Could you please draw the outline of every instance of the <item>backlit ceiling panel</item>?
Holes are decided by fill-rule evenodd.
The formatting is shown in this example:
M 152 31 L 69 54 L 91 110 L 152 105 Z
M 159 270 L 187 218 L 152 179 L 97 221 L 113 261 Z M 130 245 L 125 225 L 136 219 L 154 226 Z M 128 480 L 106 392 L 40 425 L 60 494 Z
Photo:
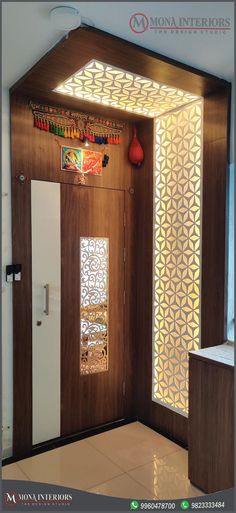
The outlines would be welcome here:
M 201 240 L 200 236 L 201 212 L 201 172 L 202 102 L 200 100 L 173 112 L 165 115 L 155 120 L 154 211 L 154 253 L 153 302 L 153 400 L 180 413 L 187 415 L 188 411 L 188 351 L 199 349 L 200 333 L 200 253 Z
M 91 102 L 98 103 L 107 106 L 137 114 L 146 116 L 155 117 L 168 111 L 184 105 L 198 98 L 198 97 L 182 90 L 171 87 L 161 83 L 155 82 L 149 79 L 120 69 L 98 61 L 92 60 L 57 87 L 53 91 Z

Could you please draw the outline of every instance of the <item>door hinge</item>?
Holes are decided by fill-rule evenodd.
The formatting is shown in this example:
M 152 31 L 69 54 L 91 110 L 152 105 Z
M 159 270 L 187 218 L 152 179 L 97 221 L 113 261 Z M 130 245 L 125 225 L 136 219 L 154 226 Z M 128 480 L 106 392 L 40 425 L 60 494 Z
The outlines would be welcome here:
M 126 215 L 124 211 L 123 215 L 123 219 L 124 227 L 126 226 Z
M 122 390 L 123 392 L 123 396 L 127 395 L 126 394 L 126 384 L 124 380 L 123 382 Z
M 124 306 L 126 302 L 126 293 L 124 289 L 123 297 L 124 301 Z
M 123 251 L 123 259 L 125 263 L 126 260 L 126 250 L 124 246 Z

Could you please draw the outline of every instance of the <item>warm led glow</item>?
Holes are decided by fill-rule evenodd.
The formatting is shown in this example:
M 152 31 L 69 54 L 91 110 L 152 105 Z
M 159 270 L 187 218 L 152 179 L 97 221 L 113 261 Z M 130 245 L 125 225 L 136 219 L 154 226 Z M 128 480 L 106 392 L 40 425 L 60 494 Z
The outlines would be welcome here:
M 153 341 L 153 400 L 184 414 L 188 414 L 188 351 L 198 349 L 200 337 L 200 255 L 201 193 L 201 153 L 202 101 L 200 100 L 171 113 L 166 114 L 155 120 L 155 153 L 154 176 L 154 284 Z
M 150 117 L 155 117 L 197 99 L 198 97 L 182 90 L 171 87 L 131 73 L 98 61 L 92 60 L 64 82 L 54 89 L 55 92 L 61 93 L 91 102 L 100 103 L 107 106 Z

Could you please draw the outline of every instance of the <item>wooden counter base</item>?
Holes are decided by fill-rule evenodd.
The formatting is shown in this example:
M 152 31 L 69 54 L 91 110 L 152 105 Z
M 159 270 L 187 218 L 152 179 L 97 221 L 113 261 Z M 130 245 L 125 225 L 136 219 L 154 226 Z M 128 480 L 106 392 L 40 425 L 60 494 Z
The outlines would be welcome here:
M 233 381 L 234 367 L 229 365 L 207 360 L 204 358 L 190 354 L 190 384 L 189 395 L 190 399 L 189 412 L 189 478 L 192 483 L 207 493 L 211 493 L 233 487 L 234 483 L 234 474 L 233 470 L 234 460 L 233 421 L 234 415 L 233 392 Z

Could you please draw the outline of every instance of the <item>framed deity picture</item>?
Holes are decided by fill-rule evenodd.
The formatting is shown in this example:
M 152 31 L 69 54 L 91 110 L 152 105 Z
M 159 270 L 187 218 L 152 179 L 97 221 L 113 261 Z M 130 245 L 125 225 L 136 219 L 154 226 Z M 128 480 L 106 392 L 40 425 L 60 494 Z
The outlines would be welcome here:
M 61 146 L 61 170 L 70 172 L 79 173 L 86 175 L 102 175 L 102 153 L 91 150 L 84 149 L 65 146 Z

